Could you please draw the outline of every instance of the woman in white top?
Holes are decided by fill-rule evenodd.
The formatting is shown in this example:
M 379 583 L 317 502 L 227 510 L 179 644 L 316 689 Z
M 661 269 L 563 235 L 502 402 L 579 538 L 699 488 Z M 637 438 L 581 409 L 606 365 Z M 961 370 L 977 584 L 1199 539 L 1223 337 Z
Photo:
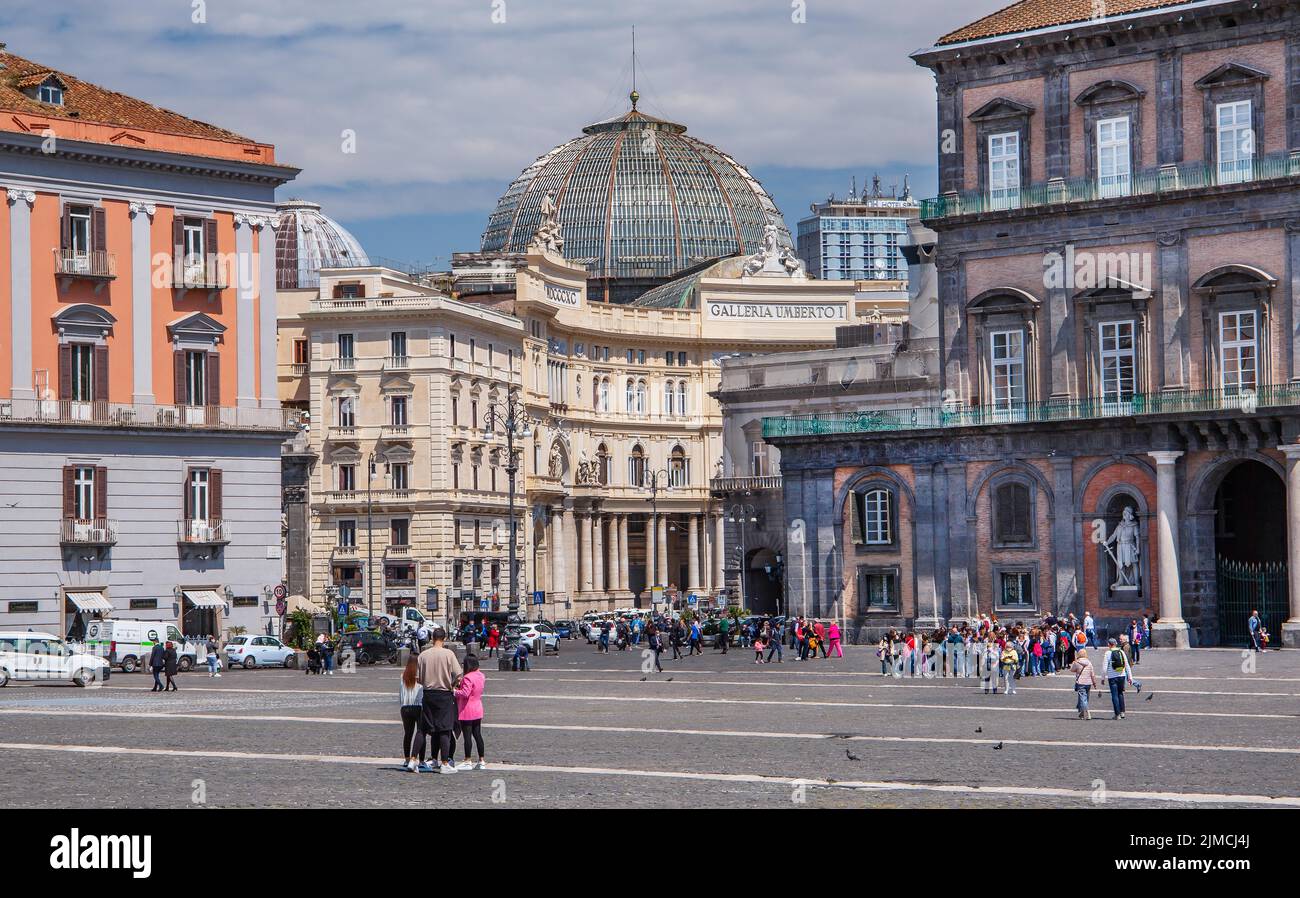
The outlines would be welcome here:
M 413 653 L 409 658 L 399 681 L 399 695 L 400 713 L 404 729 L 402 756 L 405 760 L 405 769 L 413 773 L 425 765 L 424 745 L 421 746 L 417 765 L 417 757 L 412 753 L 413 741 L 420 718 L 423 704 L 423 688 L 418 679 L 418 657 Z
M 1077 696 L 1077 711 L 1080 719 L 1091 719 L 1088 704 L 1091 689 L 1096 685 L 1096 676 L 1094 667 L 1088 656 L 1086 648 L 1080 648 L 1076 653 L 1075 661 L 1071 665 L 1070 670 L 1075 676 L 1075 689 Z

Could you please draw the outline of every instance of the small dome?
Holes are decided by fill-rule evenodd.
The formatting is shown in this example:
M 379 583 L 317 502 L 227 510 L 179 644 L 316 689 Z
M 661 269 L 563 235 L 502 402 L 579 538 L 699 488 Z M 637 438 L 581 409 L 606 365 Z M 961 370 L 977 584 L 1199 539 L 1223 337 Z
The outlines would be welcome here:
M 276 237 L 277 288 L 313 287 L 319 284 L 319 272 L 323 268 L 366 266 L 371 264 L 367 254 L 353 235 L 337 222 L 324 215 L 319 204 L 299 199 L 290 199 L 277 205 L 279 224 Z

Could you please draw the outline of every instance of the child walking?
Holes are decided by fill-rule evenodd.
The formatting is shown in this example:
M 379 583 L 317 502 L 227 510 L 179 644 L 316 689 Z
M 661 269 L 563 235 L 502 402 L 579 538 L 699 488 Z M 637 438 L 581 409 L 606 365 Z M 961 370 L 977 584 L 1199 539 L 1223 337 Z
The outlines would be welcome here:
M 758 664 L 764 663 L 763 655 L 766 647 L 763 637 L 761 635 L 754 638 L 752 645 L 755 651 L 755 663 Z
M 458 720 L 464 743 L 465 760 L 456 767 L 460 770 L 486 770 L 484 744 L 481 727 L 484 710 L 482 701 L 485 685 L 485 675 L 480 671 L 478 657 L 473 654 L 467 654 L 463 663 L 464 674 L 461 682 L 455 692 L 458 711 Z M 478 761 L 476 765 L 470 764 L 472 742 L 477 751 Z

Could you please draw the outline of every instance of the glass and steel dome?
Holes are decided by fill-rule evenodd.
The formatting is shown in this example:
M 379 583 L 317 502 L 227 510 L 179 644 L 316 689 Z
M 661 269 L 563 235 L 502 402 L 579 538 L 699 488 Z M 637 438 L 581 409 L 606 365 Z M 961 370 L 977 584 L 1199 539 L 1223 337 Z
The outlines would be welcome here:
M 290 199 L 276 205 L 279 221 L 276 237 L 277 285 L 281 288 L 311 287 L 319 285 L 320 268 L 363 266 L 371 265 L 367 254 L 353 235 L 337 222 L 323 214 L 319 204 L 299 199 Z
M 618 117 L 586 126 L 581 135 L 547 152 L 523 171 L 500 199 L 482 237 L 482 252 L 523 252 L 540 224 L 542 204 L 549 192 L 554 194 L 567 259 L 586 265 L 594 287 L 603 285 L 605 298 L 619 303 L 708 260 L 755 251 L 762 243 L 765 225 L 775 224 L 786 243 L 790 234 L 775 203 L 744 167 L 718 148 L 686 135 L 685 126 L 646 115 L 636 109 L 637 94 L 632 93 L 632 110 Z

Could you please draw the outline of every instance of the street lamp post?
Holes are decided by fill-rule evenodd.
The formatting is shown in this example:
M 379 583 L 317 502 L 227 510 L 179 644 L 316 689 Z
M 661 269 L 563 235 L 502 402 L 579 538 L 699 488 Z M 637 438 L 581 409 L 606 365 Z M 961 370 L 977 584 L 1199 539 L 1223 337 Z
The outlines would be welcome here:
M 745 584 L 746 528 L 746 522 L 757 522 L 756 510 L 753 505 L 738 502 L 729 509 L 728 518 L 730 522 L 740 524 L 739 568 L 738 583 L 740 606 L 743 610 L 746 606 Z
M 660 552 L 658 525 L 657 498 L 661 489 L 666 490 L 670 480 L 670 474 L 666 468 L 647 472 L 646 477 L 646 487 L 651 492 L 646 501 L 650 502 L 652 507 L 651 519 L 648 525 L 652 529 L 654 550 L 656 557 Z M 647 558 L 647 566 L 654 571 L 656 582 L 661 575 L 667 573 L 660 571 L 656 558 Z M 667 586 L 653 581 L 651 586 L 651 606 L 652 614 L 657 610 L 655 606 L 654 591 L 656 586 Z M 661 488 L 659 484 L 661 473 L 664 477 L 665 487 Z M 666 561 L 667 553 L 665 546 L 663 553 Z
M 508 480 L 509 553 L 509 578 L 508 611 L 511 616 L 518 615 L 517 526 L 515 511 L 515 496 L 516 476 L 520 468 L 519 456 L 523 450 L 515 447 L 515 438 L 528 439 L 532 434 L 532 422 L 527 415 L 518 394 L 509 394 L 504 405 L 504 413 L 498 410 L 497 404 L 490 405 L 484 419 L 484 439 L 490 440 L 498 425 L 505 429 L 507 460 L 505 468 Z
M 373 453 L 368 457 L 367 470 L 367 501 L 367 551 L 366 586 L 367 610 L 372 617 L 375 613 L 373 598 L 373 504 L 372 481 L 375 470 L 375 463 Z

